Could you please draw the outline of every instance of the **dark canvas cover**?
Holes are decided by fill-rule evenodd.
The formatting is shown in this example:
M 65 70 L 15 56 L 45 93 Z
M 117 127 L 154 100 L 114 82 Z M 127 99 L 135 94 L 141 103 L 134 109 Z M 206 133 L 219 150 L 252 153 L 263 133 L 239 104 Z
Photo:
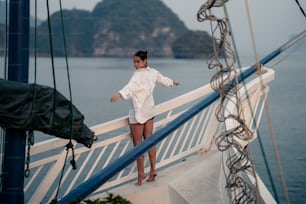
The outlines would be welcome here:
M 84 124 L 84 117 L 80 111 L 64 96 L 59 92 L 53 88 L 47 86 L 36 84 L 31 84 L 0 79 L 0 126 L 4 128 L 11 128 L 25 130 L 37 130 L 58 137 L 68 139 L 71 137 L 78 142 L 81 143 L 90 148 L 93 142 L 94 133 Z M 72 136 L 71 134 L 71 130 L 73 130 Z

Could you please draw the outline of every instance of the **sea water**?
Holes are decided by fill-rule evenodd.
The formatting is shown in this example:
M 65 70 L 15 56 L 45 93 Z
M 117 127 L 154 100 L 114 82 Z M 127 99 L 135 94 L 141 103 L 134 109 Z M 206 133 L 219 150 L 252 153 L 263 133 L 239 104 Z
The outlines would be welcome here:
M 260 126 L 260 135 L 265 155 L 261 151 L 259 140 L 254 143 L 255 159 L 257 165 L 257 169 L 261 177 L 272 192 L 273 187 L 269 179 L 267 167 L 264 164 L 266 160 L 270 166 L 269 167 L 277 194 L 281 203 L 285 203 L 285 199 L 277 160 L 274 151 L 273 141 L 271 136 L 275 134 L 276 145 L 278 149 L 280 157 L 281 167 L 284 175 L 286 186 L 289 196 L 290 203 L 306 203 L 306 141 L 306 57 L 306 53 L 292 55 L 285 59 L 279 64 L 273 66 L 275 73 L 275 80 L 269 84 L 270 90 L 268 101 L 268 108 L 263 116 Z M 271 113 L 271 120 L 267 119 L 267 112 Z M 272 134 L 270 132 L 271 130 L 270 125 L 272 125 Z
M 305 105 L 306 97 L 306 59 L 305 54 L 294 54 L 279 62 L 275 60 L 268 64 L 276 71 L 275 80 L 270 83 L 270 92 L 268 98 L 268 107 L 266 112 L 271 112 L 271 121 L 264 113 L 260 126 L 260 134 L 264 155 L 257 140 L 252 146 L 254 161 L 258 172 L 272 193 L 275 185 L 275 188 L 281 204 L 285 201 L 270 132 L 269 124 L 271 124 L 276 138 L 276 144 L 278 148 L 289 197 L 291 203 L 306 203 L 306 192 L 305 188 L 306 182 L 306 111 Z M 37 58 L 37 83 L 55 87 L 69 99 L 69 81 L 71 86 L 72 96 L 72 101 L 85 116 L 85 124 L 91 126 L 127 115 L 130 102 L 121 100 L 116 103 L 110 103 L 110 97 L 126 84 L 135 69 L 131 58 L 68 58 L 68 65 L 64 58 L 54 58 L 54 70 L 50 58 Z M 155 90 L 155 96 L 156 104 L 160 103 L 185 93 L 208 83 L 215 71 L 208 69 L 206 60 L 200 59 L 157 59 L 151 58 L 148 66 L 156 68 L 163 74 L 179 81 L 180 85 L 176 87 L 166 88 L 158 85 Z M 255 63 L 254 57 L 240 57 L 241 65 L 248 66 Z M 34 82 L 34 58 L 30 58 L 29 83 Z M 36 133 L 36 142 L 52 138 L 52 136 Z M 265 165 L 265 159 L 268 163 L 274 186 L 271 183 Z M 1 67 L 3 67 L 3 59 L 1 59 Z M 284 59 L 281 55 L 277 60 Z M 67 72 L 67 66 L 69 70 L 69 76 Z M 2 72 L 0 77 L 4 77 Z

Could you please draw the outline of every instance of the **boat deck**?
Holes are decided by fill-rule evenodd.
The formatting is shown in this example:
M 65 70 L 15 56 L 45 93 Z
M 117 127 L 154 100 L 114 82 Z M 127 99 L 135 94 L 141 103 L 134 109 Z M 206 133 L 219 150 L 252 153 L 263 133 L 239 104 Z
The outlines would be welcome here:
M 193 156 L 172 167 L 163 170 L 159 170 L 155 181 L 150 183 L 144 181 L 141 186 L 136 186 L 133 184 L 137 181 L 130 182 L 125 185 L 109 191 L 115 195 L 120 195 L 135 204 L 177 204 L 186 204 L 221 203 L 225 203 L 225 197 L 220 195 L 224 194 L 225 185 L 224 181 L 224 177 L 221 164 L 222 154 L 217 150 L 213 150 L 200 155 Z M 104 195 L 94 196 L 97 197 L 106 197 L 105 193 Z

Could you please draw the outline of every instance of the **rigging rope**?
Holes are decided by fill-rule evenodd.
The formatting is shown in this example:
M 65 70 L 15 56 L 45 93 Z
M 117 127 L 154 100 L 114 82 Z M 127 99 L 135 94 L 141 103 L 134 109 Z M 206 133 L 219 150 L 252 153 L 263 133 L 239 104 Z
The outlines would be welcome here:
M 267 103 L 265 101 L 265 107 L 267 114 L 268 122 L 270 131 L 275 154 L 280 175 L 283 189 L 285 195 L 286 203 L 289 204 L 289 198 L 287 190 L 283 172 L 280 159 L 279 154 L 275 140 L 275 136 L 272 124 L 272 121 L 269 112 L 269 108 Z M 274 192 L 276 201 L 279 202 L 279 198 L 273 181 L 272 176 L 265 152 L 262 143 L 260 135 L 258 135 L 258 139 L 263 156 L 266 166 L 265 164 L 268 173 L 273 192 Z M 251 34 L 252 43 L 253 43 L 254 54 L 256 58 L 256 63 L 258 67 L 259 65 L 259 61 L 255 40 L 252 23 L 251 21 L 249 3 L 248 5 L 248 0 L 245 0 L 246 4 L 246 8 L 248 16 L 248 20 L 250 28 Z M 261 78 L 260 79 L 263 88 L 263 83 Z
M 69 150 L 70 148 L 72 151 L 72 159 L 70 162 L 74 171 L 77 168 L 76 165 L 74 150 L 74 147 L 72 143 L 73 128 L 74 114 L 73 116 L 72 105 L 72 95 L 70 79 L 69 68 L 68 59 L 66 42 L 64 26 L 62 3 L 62 2 L 63 1 L 59 0 L 61 23 L 62 32 L 64 48 L 65 58 L 66 63 L 66 67 L 68 82 L 69 90 L 70 102 L 69 106 L 70 110 L 70 117 L 71 123 L 70 134 L 70 138 L 68 143 L 66 146 L 66 151 L 67 151 L 61 174 L 55 197 L 53 201 L 56 201 L 58 197 L 59 192 L 61 185 L 62 178 L 64 174 L 66 161 L 67 161 Z M 48 19 L 50 19 L 49 13 L 49 7 L 48 9 Z M 49 6 L 49 0 L 47 0 L 47 2 L 48 8 Z
M 35 107 L 37 91 L 36 85 L 37 83 L 37 0 L 35 0 L 35 6 L 34 4 L 35 10 L 34 8 L 35 15 L 34 13 L 35 19 L 34 38 L 34 83 L 33 98 L 32 103 L 31 118 L 32 122 L 34 117 L 35 117 Z M 34 133 L 31 127 L 27 134 L 28 139 L 27 142 L 28 147 L 27 149 L 26 162 L 25 177 L 29 177 L 30 173 L 30 152 L 31 146 L 35 145 L 34 144 Z M 29 123 L 32 124 L 32 123 L 33 122 Z
M 254 34 L 253 27 L 251 19 L 250 11 L 248 1 L 249 0 L 245 0 L 246 11 L 247 11 L 248 22 L 251 38 L 253 50 L 256 62 L 257 68 L 259 69 L 260 67 L 259 62 L 259 58 L 256 46 L 255 38 Z M 260 73 L 260 70 L 258 70 L 259 71 Z
M 298 0 L 295 0 L 301 12 L 306 19 L 306 14 L 300 4 Z
M 233 33 L 232 30 L 230 20 L 228 13 L 228 11 L 225 3 L 224 2 L 224 7 L 223 5 L 225 15 L 227 18 L 229 28 L 230 34 L 230 35 L 234 49 L 234 53 L 236 53 L 237 64 L 239 68 L 240 66 L 241 68 L 240 56 L 239 58 L 238 50 L 236 44 L 235 38 Z
M 283 172 L 280 158 L 277 145 L 276 144 L 275 133 L 272 124 L 271 120 L 272 121 L 270 112 L 268 106 L 267 102 L 265 105 L 266 109 L 266 112 L 269 123 L 269 128 L 273 146 L 276 157 L 277 164 L 280 174 L 282 186 L 285 195 L 286 203 L 288 204 L 290 203 L 289 198 L 289 197 L 285 181 L 284 174 Z
M 66 42 L 64 25 L 64 21 L 62 5 L 62 0 L 59 0 L 60 9 L 61 19 L 62 34 L 63 38 L 64 48 L 65 58 L 66 64 L 66 68 L 69 92 L 70 102 L 70 107 L 69 105 L 70 111 L 71 126 L 70 139 L 70 143 L 71 143 L 73 132 L 73 125 L 74 117 L 72 109 L 72 103 L 73 105 L 72 99 L 72 95 L 70 79 L 70 75 L 68 59 L 67 48 Z M 73 148 L 72 149 L 73 151 Z
M 274 67 L 289 57 L 290 55 L 291 54 L 298 50 L 300 48 L 306 46 L 306 39 L 304 40 L 299 44 L 294 45 L 290 50 L 288 54 L 285 55 L 278 60 L 276 61 L 271 65 L 270 66 L 270 67 Z
M 48 17 L 47 15 L 48 19 L 47 17 L 48 22 L 49 38 L 50 50 L 51 60 L 52 68 L 53 80 L 54 92 L 56 89 L 56 83 L 55 74 L 54 57 L 53 45 L 52 34 L 51 24 L 50 13 L 49 4 L 49 0 L 46 0 L 47 9 L 47 13 Z M 55 107 L 55 100 L 53 100 L 54 104 Z

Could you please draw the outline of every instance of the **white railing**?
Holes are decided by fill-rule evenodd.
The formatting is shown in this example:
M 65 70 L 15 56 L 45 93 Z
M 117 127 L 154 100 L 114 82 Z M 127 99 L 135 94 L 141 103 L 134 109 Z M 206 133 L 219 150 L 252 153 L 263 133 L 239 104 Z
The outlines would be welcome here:
M 75 143 L 75 158 L 77 165 L 76 171 L 68 164 L 71 159 L 71 153 L 70 151 L 65 170 L 62 176 L 61 175 L 67 152 L 65 146 L 68 140 L 58 139 L 47 140 L 34 145 L 31 150 L 30 176 L 25 179 L 25 201 L 28 203 L 49 203 L 56 195 L 60 177 L 61 179 L 61 186 L 58 197 L 61 197 L 105 167 L 133 147 L 129 132 L 127 116 L 111 121 L 97 125 L 91 128 L 98 137 L 98 141 L 89 149 Z M 157 146 L 157 160 L 156 167 L 159 168 L 165 167 L 183 159 L 193 154 L 208 152 L 213 141 L 213 137 L 219 132 L 222 127 L 216 120 L 214 112 L 218 102 L 214 102 L 208 107 L 199 113 L 172 133 L 160 143 Z M 155 130 L 161 128 L 187 110 L 199 100 L 212 92 L 210 85 L 206 85 L 188 93 L 156 106 L 156 113 L 154 126 Z M 137 177 L 137 170 L 134 162 L 111 179 L 97 190 L 96 193 L 101 192 L 113 187 L 129 181 Z M 268 70 L 263 76 L 261 81 L 258 77 L 252 81 L 252 89 L 259 89 L 262 83 L 266 83 L 273 79 L 274 71 Z M 256 94 L 255 98 L 263 97 L 262 92 L 251 92 Z M 146 171 L 149 171 L 149 162 L 146 158 Z M 257 110 L 261 106 L 258 104 L 253 107 Z

